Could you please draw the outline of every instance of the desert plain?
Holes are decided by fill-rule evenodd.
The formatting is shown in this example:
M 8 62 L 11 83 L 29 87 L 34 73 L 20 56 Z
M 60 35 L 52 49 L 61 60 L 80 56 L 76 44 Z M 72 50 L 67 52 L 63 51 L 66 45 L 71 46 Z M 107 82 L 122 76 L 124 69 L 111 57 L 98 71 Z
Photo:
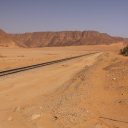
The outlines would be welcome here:
M 41 63 L 60 59 L 68 57 L 97 52 L 97 53 L 70 60 L 55 64 L 50 65 L 21 72 L 0 77 L 0 128 L 128 128 L 128 62 L 128 58 L 123 56 L 119 54 L 119 50 L 123 47 L 122 43 L 116 43 L 118 44 L 104 45 L 91 45 L 75 46 L 55 47 L 33 48 L 0 48 L 0 71 Z

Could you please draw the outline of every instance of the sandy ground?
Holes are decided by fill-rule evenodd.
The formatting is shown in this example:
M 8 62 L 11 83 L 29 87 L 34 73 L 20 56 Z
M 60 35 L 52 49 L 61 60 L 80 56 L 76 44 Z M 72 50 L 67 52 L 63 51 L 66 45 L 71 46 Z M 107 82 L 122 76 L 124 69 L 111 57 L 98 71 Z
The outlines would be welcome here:
M 128 110 L 127 112 L 128 104 L 128 59 L 118 54 L 118 51 L 121 45 L 113 46 L 100 46 L 76 47 L 54 48 L 34 49 L 29 49 L 28 52 L 29 54 L 31 50 L 36 52 L 31 53 L 31 57 L 36 61 L 36 55 L 34 58 L 33 53 L 40 55 L 42 61 L 47 61 L 47 60 L 43 59 L 43 53 L 47 53 L 51 52 L 56 54 L 58 58 L 69 56 L 71 56 L 94 51 L 101 51 L 95 54 L 80 58 L 56 64 L 23 72 L 0 78 L 0 128 L 128 128 Z M 7 56 L 8 52 L 1 52 L 2 54 Z M 17 61 L 18 65 L 22 66 L 22 64 L 20 65 L 19 61 Z M 29 59 L 30 55 L 26 55 Z M 19 50 L 20 55 L 22 50 Z M 24 62 L 26 65 L 27 60 Z M 51 59 L 57 59 L 54 57 Z M 24 50 L 27 52 L 27 49 Z
M 28 49 L 18 48 L 1 48 L 0 46 L 0 71 L 1 71 L 18 67 L 28 66 L 29 65 L 41 63 L 49 61 L 63 58 L 72 56 L 79 55 L 94 51 L 113 51 L 113 50 L 118 52 L 118 50 L 113 48 L 115 44 L 113 45 L 103 45 L 97 46 L 93 45 L 85 46 L 78 46 L 60 47 L 53 47 L 35 48 Z M 123 46 L 120 44 L 115 46 L 117 47 L 118 49 Z
M 72 56 L 86 53 L 86 51 L 82 51 L 72 50 L 65 48 L 49 48 L 33 49 L 29 49 L 9 48 L 11 49 L 5 48 L 0 48 L 0 71 L 14 68 L 19 67 L 27 66 L 29 65 L 41 63 L 45 62 L 59 59 L 68 57 Z

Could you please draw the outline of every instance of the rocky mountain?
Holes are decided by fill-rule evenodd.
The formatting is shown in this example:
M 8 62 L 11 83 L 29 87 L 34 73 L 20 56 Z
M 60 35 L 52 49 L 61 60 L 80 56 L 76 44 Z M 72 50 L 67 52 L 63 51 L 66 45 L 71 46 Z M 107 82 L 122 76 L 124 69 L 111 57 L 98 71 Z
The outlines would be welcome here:
M 0 47 L 15 47 L 17 45 L 13 38 L 11 36 L 1 29 L 0 30 Z
M 0 45 L 2 46 L 6 46 L 14 44 L 20 47 L 37 47 L 54 46 L 66 46 L 79 45 L 83 45 L 106 44 L 116 43 L 122 41 L 123 39 L 124 38 L 114 37 L 113 37 L 107 34 L 98 32 L 96 31 L 82 31 L 84 32 L 78 31 L 72 31 L 54 32 L 35 32 L 31 33 L 17 34 L 8 34 L 1 30 L 0 35 Z

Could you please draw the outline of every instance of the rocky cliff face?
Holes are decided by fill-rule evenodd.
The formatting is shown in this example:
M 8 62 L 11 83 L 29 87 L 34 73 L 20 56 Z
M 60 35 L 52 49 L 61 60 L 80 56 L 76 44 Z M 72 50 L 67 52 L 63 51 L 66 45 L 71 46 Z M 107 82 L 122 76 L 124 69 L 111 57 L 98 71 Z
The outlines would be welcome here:
M 15 47 L 16 46 L 15 42 L 11 36 L 2 30 L 0 28 L 0 47 Z
M 109 35 L 104 33 L 100 33 L 96 31 L 82 31 L 84 32 L 78 31 L 66 31 L 62 32 L 35 32 L 31 33 L 17 34 L 12 34 L 8 35 L 8 34 L 4 32 L 3 35 L 0 32 L 0 36 L 2 36 L 2 38 L 0 38 L 1 45 L 10 45 L 9 43 L 13 44 L 13 45 L 15 44 L 20 47 L 37 47 L 54 46 L 66 46 L 79 45 L 102 44 L 109 44 L 118 42 L 122 40 L 123 40 L 123 38 L 119 38 L 113 37 Z

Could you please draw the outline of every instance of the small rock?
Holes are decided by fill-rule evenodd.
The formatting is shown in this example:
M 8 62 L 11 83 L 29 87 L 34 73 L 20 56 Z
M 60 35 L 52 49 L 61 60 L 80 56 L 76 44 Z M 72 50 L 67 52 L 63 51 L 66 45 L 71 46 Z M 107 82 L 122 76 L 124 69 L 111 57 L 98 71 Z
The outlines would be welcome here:
M 8 119 L 8 121 L 12 121 L 14 119 L 10 116 Z
M 54 116 L 54 119 L 57 120 L 59 118 L 56 116 Z
M 21 109 L 21 107 L 19 106 L 16 107 L 12 109 L 14 110 L 11 111 L 15 112 L 19 112 Z
M 41 106 L 38 108 L 43 109 L 43 107 Z
M 112 77 L 112 80 L 116 80 L 115 76 L 113 79 Z
M 16 112 L 20 112 L 21 108 L 19 105 L 16 109 Z
M 40 118 L 41 115 L 39 114 L 33 114 L 31 118 L 31 120 L 34 120 Z

